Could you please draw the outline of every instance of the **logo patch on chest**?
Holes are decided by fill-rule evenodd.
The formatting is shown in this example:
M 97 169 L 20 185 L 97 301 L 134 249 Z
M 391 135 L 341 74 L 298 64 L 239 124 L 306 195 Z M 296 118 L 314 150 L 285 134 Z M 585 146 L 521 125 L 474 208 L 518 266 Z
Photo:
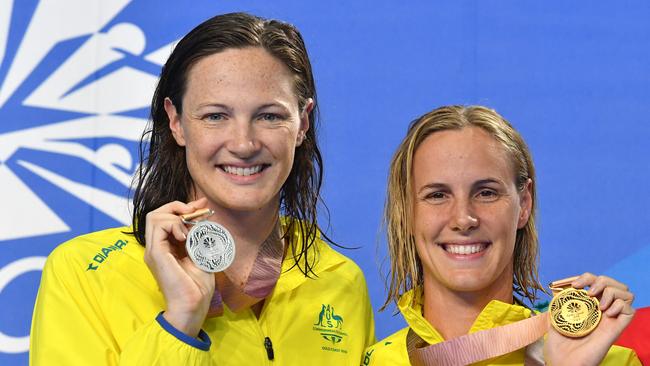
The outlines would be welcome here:
M 347 353 L 346 349 L 338 348 L 342 345 L 340 343 L 349 335 L 344 330 L 344 319 L 342 315 L 336 313 L 333 305 L 329 304 L 322 304 L 321 309 L 317 316 L 312 329 L 318 332 L 323 339 L 328 342 L 326 346 L 321 346 L 322 350 L 343 353 Z

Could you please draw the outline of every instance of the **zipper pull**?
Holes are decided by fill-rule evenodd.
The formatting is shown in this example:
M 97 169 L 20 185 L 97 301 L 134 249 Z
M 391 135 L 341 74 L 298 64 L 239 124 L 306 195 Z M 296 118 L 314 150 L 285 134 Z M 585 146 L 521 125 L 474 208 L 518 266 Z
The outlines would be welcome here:
M 264 346 L 266 350 L 268 359 L 271 360 L 275 359 L 274 358 L 274 353 L 272 343 L 270 338 L 269 337 L 265 337 L 264 344 Z

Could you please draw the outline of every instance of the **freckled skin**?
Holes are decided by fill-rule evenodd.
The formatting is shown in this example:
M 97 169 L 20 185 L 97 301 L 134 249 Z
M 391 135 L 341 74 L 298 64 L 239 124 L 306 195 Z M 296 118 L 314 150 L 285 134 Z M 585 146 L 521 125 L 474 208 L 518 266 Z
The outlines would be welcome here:
M 309 126 L 307 110 L 300 111 L 294 91 L 294 77 L 284 64 L 259 46 L 241 49 L 228 49 L 201 59 L 188 72 L 187 90 L 183 98 L 182 114 L 178 115 L 175 107 L 169 102 L 165 105 L 170 119 L 170 127 L 178 144 L 186 147 L 187 164 L 194 183 L 194 198 L 208 197 L 208 206 L 217 211 L 221 209 L 239 211 L 276 211 L 279 203 L 279 192 L 290 172 L 296 148 L 300 143 L 299 132 L 305 132 Z M 250 166 L 264 164 L 265 168 L 256 178 L 246 181 L 238 180 L 221 169 L 225 165 L 239 165 Z
M 529 185 L 522 194 L 516 190 L 513 166 L 504 148 L 486 132 L 476 127 L 469 127 L 459 130 L 449 130 L 434 133 L 425 139 L 415 152 L 413 165 L 414 229 L 417 251 L 423 267 L 425 287 L 429 293 L 488 294 L 492 298 L 499 298 L 499 294 L 512 297 L 513 254 L 517 229 L 523 227 L 527 222 L 530 210 Z M 446 252 L 440 244 L 462 242 L 490 243 L 482 254 L 468 260 L 460 260 Z

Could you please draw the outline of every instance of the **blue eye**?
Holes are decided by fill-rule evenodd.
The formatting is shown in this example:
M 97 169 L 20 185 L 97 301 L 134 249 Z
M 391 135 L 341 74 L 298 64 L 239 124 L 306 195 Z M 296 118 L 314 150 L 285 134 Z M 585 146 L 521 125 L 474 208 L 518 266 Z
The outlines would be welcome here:
M 283 117 L 279 115 L 274 113 L 262 113 L 259 118 L 262 120 L 271 122 L 275 122 L 281 120 L 282 118 Z
M 477 194 L 477 198 L 484 201 L 492 201 L 498 198 L 498 196 L 499 196 L 497 192 L 491 189 L 481 189 Z
M 208 121 L 220 121 L 225 119 L 225 115 L 222 113 L 211 113 L 206 115 L 202 118 Z
M 437 192 L 432 192 L 426 195 L 424 199 L 437 201 L 446 198 L 446 194 L 445 193 L 440 191 L 435 191 Z

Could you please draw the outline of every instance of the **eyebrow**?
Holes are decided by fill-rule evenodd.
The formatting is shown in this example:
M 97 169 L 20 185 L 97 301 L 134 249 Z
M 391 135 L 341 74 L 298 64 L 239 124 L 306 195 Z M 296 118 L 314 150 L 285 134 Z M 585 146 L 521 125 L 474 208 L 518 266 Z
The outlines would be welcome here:
M 205 104 L 200 104 L 196 110 L 199 111 L 207 107 L 212 107 L 221 108 L 225 110 L 232 115 L 233 111 L 233 108 L 224 104 L 216 103 L 207 103 Z M 267 108 L 276 107 L 280 108 L 287 112 L 289 111 L 287 107 L 280 103 L 274 102 L 276 103 L 267 103 L 260 106 L 255 109 L 255 113 L 258 113 L 263 110 Z
M 449 189 L 448 185 L 444 183 L 433 182 L 427 184 L 423 186 L 418 190 L 418 194 L 422 193 L 424 190 L 431 189 Z M 472 188 L 483 185 L 488 184 L 496 184 L 503 185 L 502 181 L 496 178 L 490 178 L 481 179 L 472 183 Z
M 496 184 L 503 185 L 503 182 L 500 180 L 496 178 L 485 178 L 487 179 L 482 179 L 477 181 L 473 183 L 473 187 L 482 185 L 487 184 Z
M 264 104 L 256 108 L 256 112 L 259 112 L 265 109 L 273 107 L 277 107 L 282 109 L 283 111 L 288 112 L 289 112 L 288 108 L 282 104 L 278 102 L 274 102 L 276 103 L 270 103 Z
M 418 194 L 422 193 L 424 190 L 431 189 L 448 189 L 448 185 L 443 183 L 439 183 L 433 182 L 434 183 L 429 183 L 423 186 L 418 190 Z
M 196 109 L 197 111 L 207 107 L 213 107 L 225 109 L 228 113 L 232 113 L 233 109 L 230 107 L 226 105 L 218 103 L 205 103 L 207 104 L 202 104 L 198 105 Z

